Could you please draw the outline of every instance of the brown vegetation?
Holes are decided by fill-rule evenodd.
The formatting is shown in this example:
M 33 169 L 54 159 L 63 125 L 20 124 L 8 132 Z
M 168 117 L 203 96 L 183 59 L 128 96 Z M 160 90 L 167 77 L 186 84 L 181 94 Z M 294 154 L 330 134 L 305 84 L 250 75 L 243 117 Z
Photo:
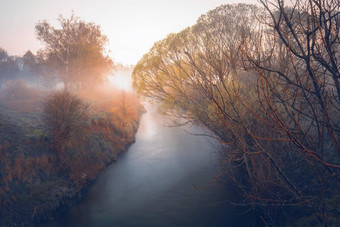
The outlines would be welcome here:
M 11 110 L 7 110 L 5 106 L 0 105 L 0 168 L 1 172 L 0 197 L 0 225 L 7 225 L 41 223 L 53 218 L 54 212 L 60 208 L 62 203 L 66 204 L 81 192 L 82 188 L 92 181 L 106 165 L 116 160 L 118 153 L 125 150 L 127 146 L 133 142 L 142 110 L 140 104 L 132 94 L 126 94 L 125 104 L 123 105 L 119 92 L 100 91 L 99 89 L 92 96 L 90 91 L 77 95 L 73 92 L 65 90 L 53 92 L 44 99 L 43 112 L 19 112 Z M 91 108 L 85 103 L 92 103 Z M 122 106 L 128 109 L 123 111 Z M 118 105 L 117 109 L 112 105 Z
M 64 89 L 59 91 L 52 92 L 46 99 L 44 103 L 43 114 L 44 112 L 44 121 L 46 126 L 51 129 L 51 131 L 55 146 L 55 149 L 59 152 L 64 153 L 65 149 L 72 144 L 78 142 L 79 144 L 83 143 L 85 134 L 85 130 L 89 115 L 89 105 L 85 103 L 79 98 L 68 90 Z
M 113 70 L 113 63 L 107 54 L 106 48 L 108 41 L 107 37 L 101 32 L 100 26 L 80 20 L 72 14 L 70 18 L 59 17 L 60 28 L 55 28 L 45 21 L 40 22 L 35 26 L 37 38 L 45 44 L 45 48 L 39 51 L 35 57 L 29 50 L 23 57 L 11 56 L 0 47 L 0 226 L 33 225 L 42 223 L 54 217 L 54 212 L 61 208 L 73 198 L 81 194 L 81 190 L 96 177 L 105 166 L 115 160 L 118 153 L 122 151 L 134 141 L 134 137 L 142 111 L 142 107 L 134 95 L 117 92 L 113 88 L 106 90 L 99 86 L 105 79 L 106 74 Z M 62 87 L 74 90 L 57 90 Z M 49 94 L 48 88 L 55 89 Z M 91 87 L 91 90 L 79 90 Z
M 272 225 L 279 224 L 284 213 L 293 220 L 293 224 L 298 225 L 305 221 L 314 226 L 319 222 L 325 225 L 339 224 L 337 217 L 340 212 L 338 202 L 340 165 L 339 141 L 340 136 L 339 123 L 339 49 L 339 5 L 334 1 L 308 1 L 298 0 L 293 3 L 292 7 L 286 7 L 283 1 L 262 1 L 264 8 L 244 4 L 234 5 L 223 5 L 201 16 L 195 25 L 156 43 L 149 53 L 144 56 L 136 66 L 133 73 L 134 85 L 140 95 L 161 101 L 163 110 L 169 114 L 186 119 L 209 129 L 220 143 L 225 146 L 221 149 L 221 161 L 226 173 L 244 196 L 246 205 L 263 210 L 265 224 Z

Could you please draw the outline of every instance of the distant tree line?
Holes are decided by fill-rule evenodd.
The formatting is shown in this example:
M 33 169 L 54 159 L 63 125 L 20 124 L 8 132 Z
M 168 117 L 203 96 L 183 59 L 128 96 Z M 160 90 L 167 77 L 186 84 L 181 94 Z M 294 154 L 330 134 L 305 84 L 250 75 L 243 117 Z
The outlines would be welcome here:
M 339 224 L 340 204 L 339 196 L 340 176 L 340 53 L 340 7 L 338 1 L 306 0 L 297 0 L 288 5 L 282 0 L 261 0 L 263 8 L 247 4 L 223 5 L 201 16 L 194 25 L 176 34 L 171 34 L 166 38 L 154 44 L 153 48 L 138 62 L 133 73 L 134 87 L 140 95 L 160 101 L 165 112 L 171 115 L 187 119 L 188 123 L 198 124 L 210 130 L 216 138 L 224 147 L 221 152 L 221 161 L 226 173 L 245 197 L 245 204 L 262 209 L 266 215 L 263 220 L 266 225 L 277 225 L 283 213 L 287 215 L 286 220 L 294 220 L 295 225 L 305 224 L 314 225 L 321 223 L 326 226 Z
M 21 57 L 15 56 L 10 56 L 5 49 L 4 49 L 0 47 L 0 90 L 5 81 L 19 79 L 25 77 L 31 77 L 32 75 L 29 64 L 28 63 L 28 59 L 31 53 L 29 50 L 25 55 Z
M 31 51 L 27 51 L 22 57 L 10 56 L 4 49 L 0 48 L 0 88 L 6 80 L 20 79 L 24 79 L 41 88 L 51 88 L 58 84 L 69 89 L 79 89 L 97 85 L 103 82 L 106 74 L 110 72 L 113 68 L 113 63 L 109 56 L 106 49 L 108 42 L 107 37 L 102 34 L 100 26 L 80 20 L 79 18 L 72 14 L 69 19 L 62 16 L 58 17 L 59 28 L 52 27 L 47 21 L 40 21 L 35 27 L 37 38 L 45 45 L 44 49 L 38 50 L 37 54 L 33 55 Z

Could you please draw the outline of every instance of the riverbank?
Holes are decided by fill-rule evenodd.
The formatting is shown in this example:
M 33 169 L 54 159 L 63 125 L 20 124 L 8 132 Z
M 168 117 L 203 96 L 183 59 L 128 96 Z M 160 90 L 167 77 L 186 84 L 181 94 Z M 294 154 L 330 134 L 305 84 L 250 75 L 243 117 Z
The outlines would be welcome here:
M 116 160 L 118 154 L 127 149 L 127 147 L 135 141 L 135 134 L 139 126 L 140 117 L 145 110 L 133 95 L 124 93 L 124 105 L 122 105 L 122 95 L 116 95 L 112 98 L 106 98 L 99 102 L 98 96 L 92 100 L 83 94 L 79 94 L 91 104 L 91 112 L 86 128 L 85 142 L 80 146 L 70 146 L 63 157 L 56 151 L 52 145 L 53 138 L 43 123 L 41 109 L 37 103 L 35 110 L 23 111 L 13 107 L 13 102 L 3 103 L 0 107 L 0 169 L 1 173 L 0 194 L 0 226 L 34 226 L 47 223 L 66 211 L 76 201 L 81 198 L 83 193 L 105 167 Z
M 233 203 L 240 203 L 241 199 L 234 193 L 230 184 L 224 181 L 222 175 L 217 181 L 213 180 L 221 174 L 222 169 L 219 163 L 218 146 L 214 140 L 204 137 L 190 135 L 186 131 L 193 133 L 203 133 L 203 130 L 196 126 L 167 127 L 172 120 L 168 117 L 158 113 L 156 106 L 145 104 L 147 113 L 142 116 L 136 138 L 136 142 L 130 146 L 128 151 L 119 155 L 119 161 L 105 169 L 91 186 L 81 201 L 52 225 L 57 227 L 80 226 L 259 226 L 256 213 L 252 212 L 247 212 L 248 208 L 230 205 Z

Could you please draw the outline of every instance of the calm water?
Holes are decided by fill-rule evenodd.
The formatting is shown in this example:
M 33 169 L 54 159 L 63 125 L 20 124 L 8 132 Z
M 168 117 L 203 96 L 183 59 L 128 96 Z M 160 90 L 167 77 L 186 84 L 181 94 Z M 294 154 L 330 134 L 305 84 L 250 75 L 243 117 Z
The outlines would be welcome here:
M 142 116 L 140 127 L 136 136 L 136 142 L 123 154 L 119 158 L 117 162 L 107 168 L 99 177 L 82 202 L 73 208 L 67 216 L 57 222 L 57 226 L 253 226 L 256 222 L 255 214 L 245 213 L 243 209 L 230 205 L 230 201 L 235 201 L 235 195 L 229 191 L 226 183 L 218 182 L 204 189 L 197 190 L 197 187 L 206 187 L 221 171 L 218 164 L 216 146 L 208 138 L 190 135 L 183 130 L 199 133 L 200 129 L 193 127 L 170 128 L 165 126 L 167 122 L 166 118 L 156 112 L 155 108 L 147 106 L 148 112 Z

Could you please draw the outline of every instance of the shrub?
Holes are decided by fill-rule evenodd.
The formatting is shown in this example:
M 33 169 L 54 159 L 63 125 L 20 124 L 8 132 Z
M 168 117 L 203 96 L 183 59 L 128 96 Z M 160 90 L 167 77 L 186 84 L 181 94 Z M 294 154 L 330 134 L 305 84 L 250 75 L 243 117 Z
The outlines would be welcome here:
M 52 93 L 48 96 L 44 103 L 43 109 L 44 119 L 45 124 L 51 131 L 55 144 L 57 151 L 63 152 L 64 149 L 77 142 L 80 142 L 84 135 L 88 119 L 89 105 L 84 102 L 77 96 L 73 94 L 68 90 L 60 90 Z

